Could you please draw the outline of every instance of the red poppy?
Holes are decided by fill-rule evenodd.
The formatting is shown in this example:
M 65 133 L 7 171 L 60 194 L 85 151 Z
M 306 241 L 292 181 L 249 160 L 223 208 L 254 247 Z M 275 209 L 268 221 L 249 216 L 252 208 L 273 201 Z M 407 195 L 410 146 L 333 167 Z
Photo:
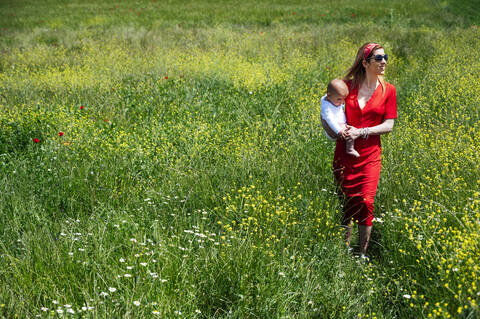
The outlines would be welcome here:
M 165 76 L 164 79 L 167 80 L 168 80 L 168 76 Z
M 351 14 L 352 18 L 355 18 L 355 14 L 353 13 Z
M 33 141 L 35 143 L 39 143 L 39 139 L 38 138 L 34 138 Z
M 80 105 L 80 109 L 83 110 L 84 108 L 83 104 L 81 107 Z
M 59 136 L 63 136 L 64 134 L 65 133 L 60 131 L 58 134 Z

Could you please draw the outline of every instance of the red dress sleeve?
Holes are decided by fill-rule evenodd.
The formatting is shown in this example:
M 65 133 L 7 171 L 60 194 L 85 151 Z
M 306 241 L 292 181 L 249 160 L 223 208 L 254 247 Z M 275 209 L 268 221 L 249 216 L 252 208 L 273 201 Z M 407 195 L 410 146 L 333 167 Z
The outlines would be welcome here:
M 396 119 L 397 117 L 397 107 L 396 90 L 394 85 L 389 85 L 390 87 L 387 98 L 385 102 L 385 110 L 384 119 Z

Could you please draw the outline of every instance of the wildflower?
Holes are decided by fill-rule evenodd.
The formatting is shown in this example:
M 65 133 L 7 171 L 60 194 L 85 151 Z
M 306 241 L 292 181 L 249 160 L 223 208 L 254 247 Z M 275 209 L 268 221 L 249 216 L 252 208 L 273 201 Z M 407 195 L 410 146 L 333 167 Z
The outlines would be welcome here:
M 63 310 L 59 308 L 60 309 L 58 309 L 55 311 L 59 314 L 63 314 Z
M 75 311 L 73 309 L 69 308 L 67 309 L 67 313 L 75 314 Z
M 114 292 L 118 289 L 115 289 L 117 288 L 111 287 L 110 286 L 109 291 L 113 293 Z
M 104 297 L 108 296 L 108 293 L 104 292 L 101 292 L 100 295 Z
M 141 303 L 139 302 L 141 301 L 136 300 L 138 301 L 134 301 L 133 304 L 138 307 L 138 305 L 139 307 Z
M 131 278 L 132 276 L 132 275 L 127 273 L 123 275 L 125 276 L 123 277 L 127 278 Z
M 35 143 L 39 143 L 39 139 L 38 138 L 34 138 L 33 141 Z
M 406 294 L 402 296 L 405 298 L 408 299 L 412 298 L 411 297 L 411 295 L 407 294 Z
M 153 309 L 152 314 L 157 315 L 161 314 L 158 312 L 160 311 L 155 310 L 154 311 Z
M 355 18 L 355 14 L 353 13 L 351 14 L 352 18 Z
M 125 259 L 124 258 L 120 258 L 119 261 L 121 263 L 125 262 Z
M 60 131 L 58 134 L 60 137 L 64 135 L 64 132 Z
M 83 110 L 84 108 L 83 104 L 81 107 L 80 105 L 80 110 Z
M 168 76 L 165 76 L 164 79 L 167 80 L 168 80 Z
M 44 307 L 43 308 L 42 306 L 41 311 L 46 312 L 48 311 L 48 308 Z

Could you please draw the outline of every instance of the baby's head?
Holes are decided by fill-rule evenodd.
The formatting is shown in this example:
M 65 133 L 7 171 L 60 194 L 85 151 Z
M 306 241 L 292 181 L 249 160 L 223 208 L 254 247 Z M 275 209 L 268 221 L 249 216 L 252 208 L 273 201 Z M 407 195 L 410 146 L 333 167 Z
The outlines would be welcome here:
M 334 79 L 328 83 L 327 88 L 327 100 L 331 103 L 336 106 L 339 106 L 343 104 L 345 99 L 348 95 L 349 91 L 347 86 L 343 80 L 336 78 L 338 79 Z

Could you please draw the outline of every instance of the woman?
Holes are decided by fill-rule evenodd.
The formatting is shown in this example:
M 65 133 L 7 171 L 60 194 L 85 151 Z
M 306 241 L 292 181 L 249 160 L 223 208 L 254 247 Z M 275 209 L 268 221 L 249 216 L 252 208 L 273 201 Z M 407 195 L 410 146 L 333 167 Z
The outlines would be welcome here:
M 342 224 L 346 230 L 346 244 L 350 245 L 352 225 L 352 219 L 358 223 L 360 252 L 362 258 L 368 258 L 365 256 L 368 245 L 372 228 L 374 200 L 381 169 L 381 148 L 380 135 L 391 132 L 394 125 L 394 120 L 397 116 L 396 95 L 395 87 L 391 84 L 385 82 L 383 77 L 388 59 L 383 47 L 375 43 L 366 43 L 358 50 L 356 58 L 344 79 L 350 91 L 345 100 L 345 110 L 347 122 L 349 129 L 343 136 L 337 136 L 337 140 L 333 164 L 334 174 L 336 181 L 341 188 L 341 192 L 345 200 L 343 211 Z M 360 157 L 356 157 L 346 154 L 345 141 L 354 141 L 355 149 L 360 153 Z M 322 119 L 323 126 L 327 129 L 326 124 Z

